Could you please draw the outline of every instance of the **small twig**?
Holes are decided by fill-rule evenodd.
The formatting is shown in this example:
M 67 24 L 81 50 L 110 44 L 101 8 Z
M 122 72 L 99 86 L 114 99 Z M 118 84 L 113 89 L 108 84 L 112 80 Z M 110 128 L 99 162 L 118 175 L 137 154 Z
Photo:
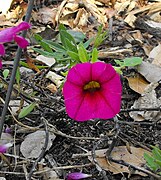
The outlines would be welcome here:
M 130 126 L 139 125 L 139 126 L 142 125 L 153 126 L 157 126 L 158 128 L 159 123 L 157 122 L 161 120 L 160 118 L 159 120 L 150 122 L 146 122 L 142 121 L 144 122 L 138 121 L 133 121 L 131 122 L 127 121 L 123 121 L 119 120 L 118 123 L 121 124 L 125 124 Z
M 16 158 L 22 160 L 22 161 L 17 163 L 17 164 L 26 163 L 34 163 L 35 161 L 36 160 L 28 159 L 24 158 L 17 155 L 10 154 L 6 153 L 3 154 L 6 156 L 12 158 Z M 46 165 L 45 164 L 45 163 L 39 162 L 38 164 Z
M 42 171 L 38 171 L 33 173 L 35 175 L 39 175 L 44 173 L 49 172 L 53 170 L 64 170 L 69 169 L 80 168 L 93 166 L 93 164 L 91 163 L 87 163 L 89 164 L 77 165 L 69 166 L 55 167 L 49 168 Z M 4 174 L 17 175 L 25 176 L 25 173 L 20 172 L 16 172 L 4 171 L 0 171 L 0 174 Z
M 116 144 L 120 130 L 120 127 L 118 123 L 118 119 L 116 115 L 114 118 L 115 124 L 115 129 L 117 130 L 115 136 L 113 138 L 112 142 L 109 147 L 107 151 L 106 152 L 106 156 L 108 160 L 110 156 L 112 151 Z M 99 168 L 104 180 L 108 180 L 108 178 L 106 174 L 106 172 L 99 164 L 96 159 L 96 156 L 95 151 L 98 146 L 102 141 L 103 140 L 101 140 L 96 143 L 96 144 L 93 148 L 91 153 L 93 161 L 96 165 L 98 168 L 99 166 Z
M 58 167 L 54 167 L 46 169 L 42 171 L 38 171 L 33 173 L 35 175 L 37 175 L 48 172 L 52 170 L 61 170 L 72 169 L 76 168 L 76 169 L 85 167 L 89 167 L 95 165 L 92 163 L 87 163 L 89 164 L 78 165 L 66 166 Z
M 27 169 L 25 164 L 23 164 L 24 175 L 25 175 L 26 180 L 29 180 L 28 175 Z
M 152 176 L 157 179 L 160 180 L 161 180 L 161 176 L 158 175 L 153 173 L 152 172 L 142 168 L 141 167 L 130 164 L 122 160 L 118 160 L 114 159 L 111 157 L 109 157 L 109 160 L 116 163 L 123 165 L 127 167 L 130 167 L 134 169 L 142 172 Z
M 45 118 L 43 117 L 41 117 L 41 121 L 42 120 L 44 124 L 45 134 L 46 134 L 44 146 L 42 149 L 42 150 L 39 156 L 36 160 L 31 169 L 29 173 L 28 178 L 30 180 L 35 170 L 38 163 L 39 162 L 40 162 L 44 155 L 48 146 L 49 136 L 49 132 L 47 126 L 47 122 Z
M 114 117 L 115 125 L 116 133 L 114 137 L 113 138 L 112 142 L 109 147 L 107 151 L 106 152 L 106 157 L 109 159 L 110 156 L 112 151 L 115 146 L 117 142 L 118 136 L 120 132 L 120 126 L 119 125 L 117 116 Z
M 56 129 L 56 127 L 51 124 L 47 122 L 47 123 L 50 128 L 50 130 L 49 131 L 54 133 L 55 134 L 68 138 L 75 139 L 88 140 L 99 140 L 102 138 L 88 137 L 75 137 L 70 135 L 66 135 L 66 134 Z
M 2 112 L 1 118 L 0 129 L 0 138 L 3 130 L 3 128 L 5 119 L 9 103 L 13 87 L 14 82 L 15 80 L 17 68 L 18 68 L 20 59 L 22 54 L 22 49 L 19 47 L 18 47 L 16 56 L 14 61 L 13 68 L 11 75 L 10 81 L 7 92 L 4 106 Z M 28 22 L 29 22 L 30 16 L 31 18 L 31 13 L 33 8 L 34 2 L 34 0 L 30 0 L 28 6 L 27 13 L 26 11 L 25 21 Z M 22 37 L 25 37 L 27 31 L 23 31 L 22 33 Z
M 15 157 L 14 162 L 15 160 L 14 165 L 14 172 L 16 170 L 17 164 L 16 151 L 16 134 L 17 124 L 15 127 L 13 141 L 14 139 L 14 148 L 13 146 L 14 151 L 13 149 Z
M 4 174 L 17 175 L 24 176 L 24 173 L 19 172 L 15 172 L 5 171 L 0 171 L 0 174 Z
M 91 153 L 92 158 L 94 163 L 97 167 L 97 170 L 98 168 L 103 177 L 103 180 L 108 180 L 108 178 L 106 174 L 106 172 L 100 165 L 97 161 L 96 158 L 96 153 L 95 152 L 100 143 L 104 140 L 108 140 L 106 139 L 102 139 L 100 140 L 94 145 L 92 150 Z
M 141 147 L 144 149 L 147 149 L 145 150 L 150 151 L 150 149 L 144 145 L 137 141 L 136 141 L 132 138 L 126 134 L 122 132 L 120 132 L 120 135 L 122 135 L 129 139 L 132 143 Z
M 133 108 L 125 109 L 121 109 L 120 112 L 125 112 L 138 111 L 160 111 L 161 110 L 161 106 L 153 108 Z

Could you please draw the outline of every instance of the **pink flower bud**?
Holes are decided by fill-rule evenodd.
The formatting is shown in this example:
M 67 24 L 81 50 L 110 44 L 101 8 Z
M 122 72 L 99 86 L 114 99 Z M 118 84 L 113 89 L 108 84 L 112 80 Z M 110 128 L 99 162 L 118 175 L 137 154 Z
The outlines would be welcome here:
M 69 180 L 78 180 L 90 177 L 92 176 L 90 175 L 79 172 L 75 172 L 73 173 L 68 174 L 66 179 Z

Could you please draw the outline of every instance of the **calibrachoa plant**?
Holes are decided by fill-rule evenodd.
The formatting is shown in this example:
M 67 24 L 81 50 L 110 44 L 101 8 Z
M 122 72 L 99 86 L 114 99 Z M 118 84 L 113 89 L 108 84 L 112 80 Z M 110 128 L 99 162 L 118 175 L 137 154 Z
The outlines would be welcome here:
M 19 46 L 22 48 L 26 48 L 29 43 L 28 42 L 26 39 L 16 34 L 19 33 L 21 31 L 26 30 L 30 28 L 30 24 L 26 22 L 21 22 L 20 24 L 14 27 L 3 29 L 5 30 L 0 31 L 0 56 L 3 56 L 5 53 L 5 49 L 3 44 L 9 42 L 13 41 L 14 40 L 18 45 Z M 2 68 L 2 62 L 0 58 L 0 68 Z
M 77 121 L 85 121 L 96 118 L 106 119 L 113 118 L 120 111 L 121 101 L 121 96 L 122 88 L 119 74 L 117 74 L 112 65 L 101 62 L 90 63 L 89 61 L 84 63 L 78 64 L 74 66 L 69 70 L 66 81 L 63 88 L 63 93 L 65 101 L 66 111 L 69 116 L 73 119 Z

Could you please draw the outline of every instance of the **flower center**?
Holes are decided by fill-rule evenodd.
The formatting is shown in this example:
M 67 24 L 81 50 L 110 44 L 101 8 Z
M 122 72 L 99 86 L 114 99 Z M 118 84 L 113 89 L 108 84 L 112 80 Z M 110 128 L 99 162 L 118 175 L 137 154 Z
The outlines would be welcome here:
M 99 89 L 100 89 L 100 84 L 97 82 L 95 81 L 91 81 L 85 85 L 83 89 L 86 91 L 93 92 Z

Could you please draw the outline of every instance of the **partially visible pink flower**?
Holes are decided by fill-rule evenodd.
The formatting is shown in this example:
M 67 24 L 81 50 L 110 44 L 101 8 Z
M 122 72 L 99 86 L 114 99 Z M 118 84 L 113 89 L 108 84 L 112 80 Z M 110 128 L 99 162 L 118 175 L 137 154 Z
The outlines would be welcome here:
M 6 127 L 4 131 L 6 133 L 11 134 L 11 129 L 12 128 Z
M 28 42 L 26 39 L 16 34 L 19 33 L 21 31 L 26 30 L 30 28 L 30 24 L 26 22 L 21 22 L 20 24 L 14 27 L 7 28 L 1 31 L 0 32 L 0 56 L 3 56 L 5 53 L 5 49 L 3 44 L 9 42 L 13 41 L 14 40 L 18 45 L 19 46 L 22 48 L 26 48 L 29 43 Z M 2 67 L 2 63 L 0 59 L 0 68 Z
M 114 117 L 120 111 L 121 101 L 121 96 L 122 88 L 120 78 L 119 76 L 111 65 L 103 62 L 90 63 L 84 63 L 78 64 L 71 68 L 68 73 L 66 81 L 63 88 L 63 93 L 65 101 L 66 111 L 69 116 L 70 117 L 77 121 L 84 121 L 96 118 L 107 119 Z
M 8 148 L 12 146 L 12 144 L 10 143 L 6 143 L 8 144 L 0 145 L 0 153 L 5 153 L 8 149 Z
M 70 180 L 78 180 L 90 177 L 92 176 L 90 175 L 78 172 L 76 172 L 68 174 L 67 178 L 65 179 Z

